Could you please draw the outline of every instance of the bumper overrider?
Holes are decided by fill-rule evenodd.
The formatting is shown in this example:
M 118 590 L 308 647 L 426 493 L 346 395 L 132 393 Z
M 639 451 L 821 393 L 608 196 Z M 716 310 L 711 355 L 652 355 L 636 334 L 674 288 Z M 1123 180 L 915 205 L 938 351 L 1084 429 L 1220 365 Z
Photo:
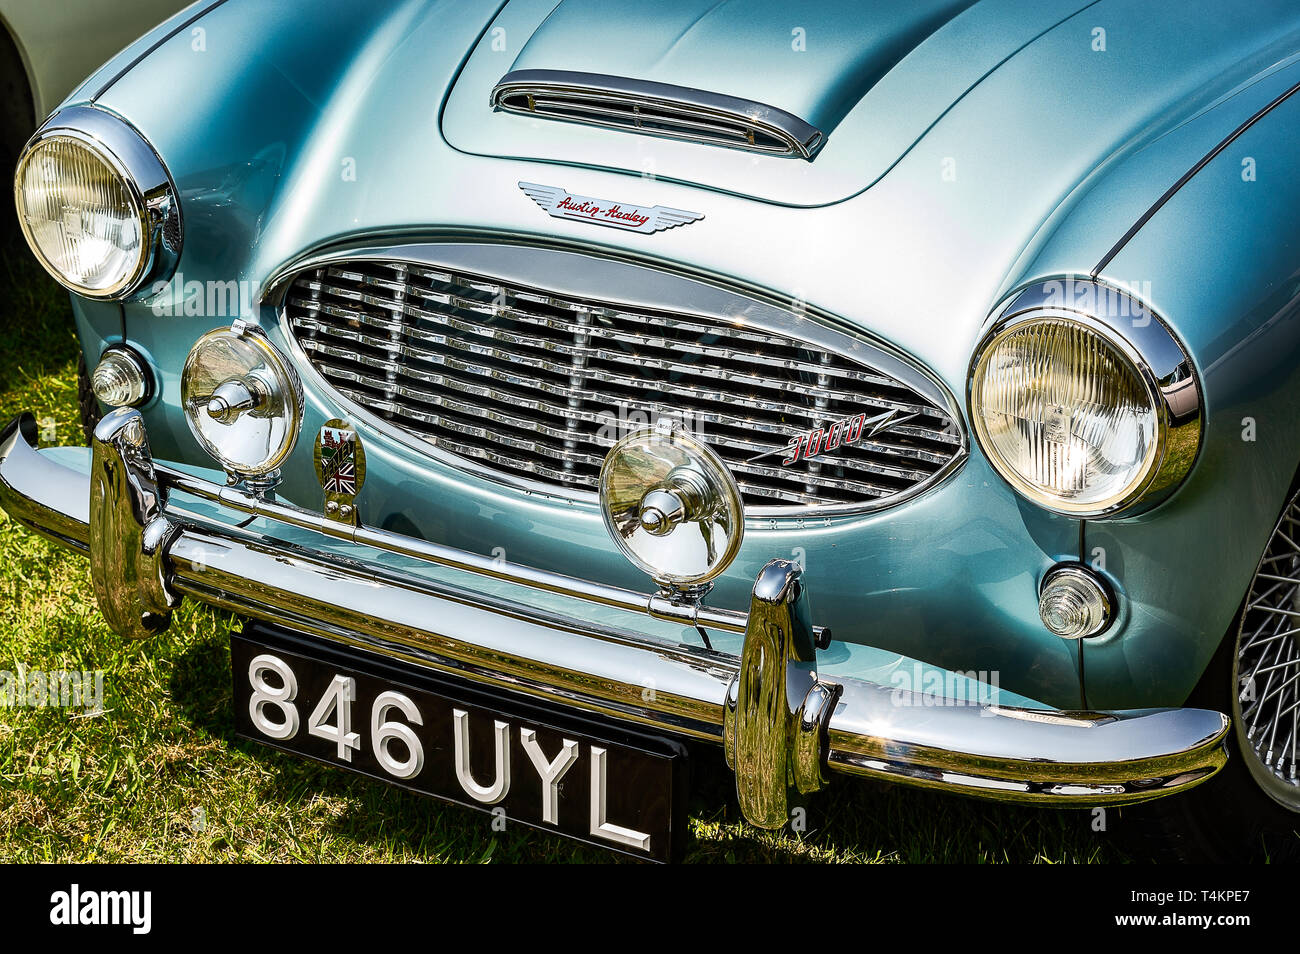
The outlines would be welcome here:
M 1126 804 L 1181 791 L 1208 779 L 1225 763 L 1228 719 L 1219 712 L 1187 708 L 1078 713 L 987 705 L 907 704 L 904 690 L 849 678 L 831 680 L 817 673 L 817 652 L 831 636 L 810 620 L 808 582 L 797 565 L 780 559 L 768 563 L 757 577 L 748 614 L 721 610 L 559 575 L 320 515 L 236 487 L 219 485 L 151 459 L 143 417 L 130 407 L 108 413 L 97 429 L 91 450 L 91 477 L 35 448 L 35 422 L 25 414 L 0 431 L 0 504 L 16 521 L 70 548 L 89 553 L 95 596 L 110 626 L 128 637 L 150 636 L 166 628 L 172 610 L 183 595 L 330 642 L 381 654 L 503 691 L 523 693 L 572 710 L 636 724 L 666 735 L 724 744 L 745 818 L 773 829 L 786 823 L 792 798 L 820 789 L 836 774 L 857 775 L 1009 801 L 1065 806 Z M 740 657 L 590 623 L 592 604 L 744 636 Z M 420 560 L 482 579 L 484 592 L 438 584 L 383 564 L 376 554 Z M 499 595 L 502 583 L 522 586 L 573 607 L 565 614 L 542 611 Z M 295 543 L 247 526 L 254 517 L 261 528 L 293 528 Z M 169 496 L 200 499 L 207 508 L 193 511 L 176 506 Z M 319 548 L 301 545 L 302 530 L 320 541 Z M 239 520 L 224 523 L 210 517 L 213 508 Z M 341 541 L 352 544 L 346 557 L 329 550 Z

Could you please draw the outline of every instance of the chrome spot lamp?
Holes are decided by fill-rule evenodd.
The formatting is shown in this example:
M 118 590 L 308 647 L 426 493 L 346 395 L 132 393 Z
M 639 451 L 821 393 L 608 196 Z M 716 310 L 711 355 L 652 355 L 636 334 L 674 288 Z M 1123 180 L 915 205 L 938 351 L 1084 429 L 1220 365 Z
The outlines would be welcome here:
M 660 597 L 677 606 L 697 604 L 737 555 L 743 537 L 744 517 L 739 488 L 723 460 L 674 420 L 663 417 L 654 428 L 641 430 L 622 438 L 609 451 L 600 472 L 599 487 L 602 514 L 607 529 L 620 551 L 659 586 Z
M 279 467 L 294 448 L 302 422 L 303 396 L 300 379 L 290 363 L 275 348 L 262 330 L 239 320 L 229 328 L 212 330 L 197 340 L 184 365 L 181 381 L 182 403 L 189 427 L 198 442 L 225 470 L 229 484 L 242 483 L 251 493 L 268 494 L 280 481 Z

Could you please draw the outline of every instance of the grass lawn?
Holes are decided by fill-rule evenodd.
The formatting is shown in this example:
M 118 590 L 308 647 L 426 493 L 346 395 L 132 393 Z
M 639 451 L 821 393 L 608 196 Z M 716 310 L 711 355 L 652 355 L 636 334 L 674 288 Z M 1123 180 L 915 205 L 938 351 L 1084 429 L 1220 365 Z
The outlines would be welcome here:
M 128 643 L 106 628 L 91 595 L 87 561 L 24 531 L 0 511 L 0 671 L 103 670 L 105 713 L 97 717 L 54 707 L 0 707 L 0 861 L 20 862 L 603 861 L 610 855 L 517 825 L 494 833 L 489 815 L 450 806 L 234 738 L 227 635 L 239 620 L 186 601 L 168 633 L 149 642 Z M 1131 860 L 1115 842 L 1124 820 L 1112 809 L 1106 832 L 1093 832 L 1091 813 L 1022 809 L 842 779 L 810 803 L 807 833 L 763 833 L 741 822 L 720 753 L 707 749 L 695 760 L 688 861 L 992 862 L 1082 862 Z M 83 443 L 76 410 L 76 343 L 67 296 L 22 248 L 0 253 L 0 275 L 7 289 L 0 324 L 0 421 L 26 409 L 42 420 L 43 443 Z

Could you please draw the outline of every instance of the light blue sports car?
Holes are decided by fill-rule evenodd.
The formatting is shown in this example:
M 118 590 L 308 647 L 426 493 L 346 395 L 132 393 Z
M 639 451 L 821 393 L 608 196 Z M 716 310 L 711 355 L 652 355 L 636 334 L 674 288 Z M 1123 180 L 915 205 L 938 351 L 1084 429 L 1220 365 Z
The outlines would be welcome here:
M 205 0 L 160 26 L 87 79 L 28 142 L 14 174 L 18 217 L 34 255 L 71 293 L 85 361 L 83 407 L 91 448 L 38 448 L 31 417 L 14 420 L 0 438 L 0 502 L 16 520 L 88 554 L 95 594 L 110 625 L 130 638 L 157 634 L 186 595 L 251 618 L 231 648 L 238 730 L 272 745 L 642 858 L 670 860 L 681 847 L 689 762 L 722 747 L 748 821 L 777 829 L 815 790 L 859 776 L 1041 806 L 1098 807 L 1176 796 L 1143 810 L 1189 856 L 1220 858 L 1293 850 L 1300 805 L 1300 138 L 1300 5 L 1283 0 L 890 0 L 790 3 L 761 0 L 313 0 Z

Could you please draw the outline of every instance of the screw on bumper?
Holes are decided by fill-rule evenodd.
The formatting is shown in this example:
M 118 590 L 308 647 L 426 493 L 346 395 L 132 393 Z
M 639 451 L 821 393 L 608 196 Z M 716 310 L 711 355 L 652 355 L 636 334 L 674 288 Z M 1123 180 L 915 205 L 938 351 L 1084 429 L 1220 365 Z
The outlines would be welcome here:
M 745 816 L 758 825 L 777 826 L 787 820 L 791 794 L 815 791 L 831 775 L 847 774 L 1001 800 L 1056 806 L 1122 805 L 1186 790 L 1210 778 L 1225 763 L 1228 720 L 1218 711 L 1185 708 L 1084 712 L 988 705 L 945 706 L 863 680 L 818 673 L 814 642 L 827 634 L 810 625 L 807 586 L 796 565 L 776 560 L 760 572 L 748 614 L 691 605 L 689 624 L 745 637 L 738 657 L 646 636 L 633 624 L 646 616 L 677 617 L 652 596 L 510 564 L 436 543 L 336 521 L 151 461 L 139 412 L 123 409 L 104 418 L 89 454 L 71 448 L 37 452 L 35 421 L 25 414 L 0 431 L 0 505 L 17 521 L 63 545 L 90 552 L 96 595 L 111 626 L 130 636 L 159 631 L 180 595 L 362 650 L 415 661 L 435 671 L 683 738 L 725 743 Z M 526 587 L 565 604 L 521 612 L 521 603 L 384 564 L 375 551 Z M 627 627 L 592 624 L 581 610 L 593 604 L 629 614 Z M 345 555 L 322 545 L 325 540 L 348 543 Z M 194 498 L 208 505 L 206 516 L 189 510 Z

